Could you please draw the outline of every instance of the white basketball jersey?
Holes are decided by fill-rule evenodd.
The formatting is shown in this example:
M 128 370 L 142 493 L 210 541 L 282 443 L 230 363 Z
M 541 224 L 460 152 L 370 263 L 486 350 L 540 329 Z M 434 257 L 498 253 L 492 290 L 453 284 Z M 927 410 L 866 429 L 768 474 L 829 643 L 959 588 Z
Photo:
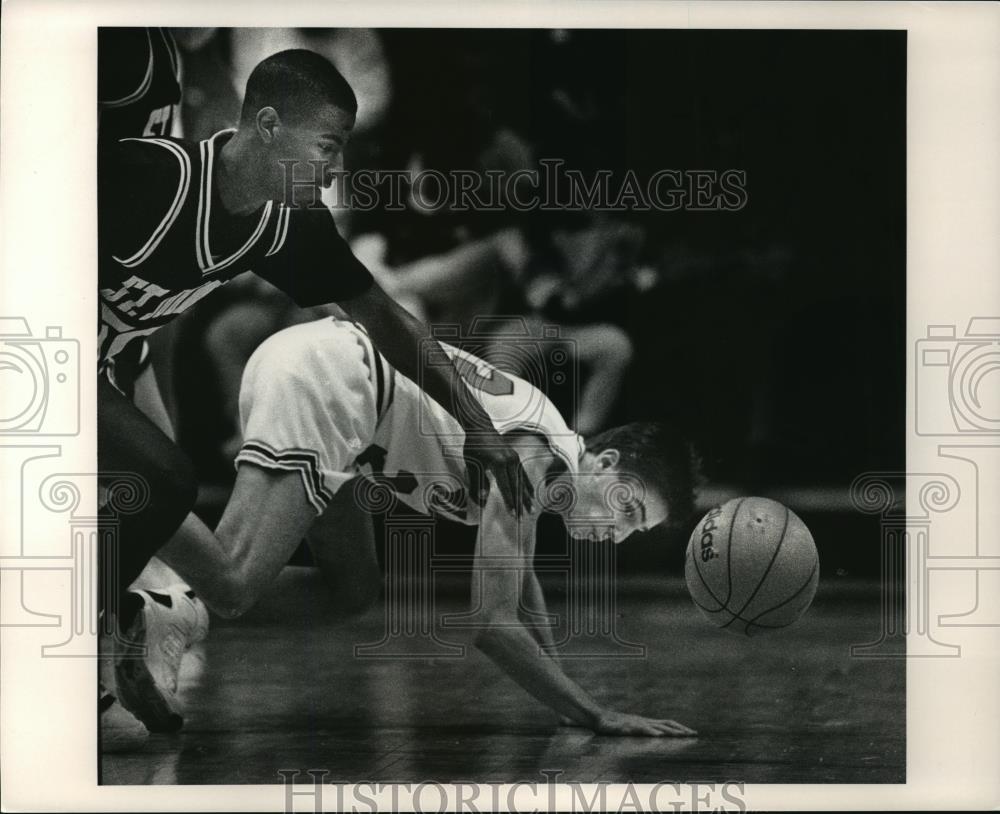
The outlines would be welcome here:
M 443 514 L 467 524 L 479 523 L 479 507 L 468 499 L 468 472 L 462 455 L 466 435 L 454 417 L 409 379 L 389 366 L 360 326 L 329 318 L 284 329 L 265 341 L 248 361 L 241 388 L 240 410 L 244 444 L 236 460 L 268 468 L 299 471 L 310 502 L 320 512 L 346 480 L 363 473 L 377 488 L 369 492 L 372 508 L 384 510 L 389 494 L 419 512 Z M 560 413 L 541 391 L 524 380 L 501 371 L 477 357 L 448 345 L 441 345 L 467 385 L 464 396 L 478 403 L 516 450 L 520 432 L 539 436 L 570 473 L 575 472 L 584 448 L 582 438 L 568 428 Z M 429 346 L 431 365 L 445 361 Z M 523 457 L 536 453 L 535 446 L 522 443 Z
M 397 498 L 418 511 L 443 514 L 466 523 L 479 523 L 479 507 L 467 497 L 468 475 L 463 453 L 466 435 L 453 415 L 397 371 L 393 371 L 394 395 L 387 411 L 377 427 L 373 441 L 374 448 L 386 452 L 381 471 L 395 480 Z M 519 449 L 518 433 L 529 433 L 541 437 L 570 472 L 575 472 L 583 449 L 582 438 L 568 428 L 560 413 L 540 390 L 522 379 L 503 372 L 470 353 L 441 344 L 467 385 L 466 396 L 478 402 L 501 434 L 505 435 L 515 450 Z M 534 445 L 521 444 L 524 456 L 536 454 Z M 367 475 L 373 473 L 365 456 L 358 461 Z M 452 412 L 460 412 L 464 405 L 456 404 Z

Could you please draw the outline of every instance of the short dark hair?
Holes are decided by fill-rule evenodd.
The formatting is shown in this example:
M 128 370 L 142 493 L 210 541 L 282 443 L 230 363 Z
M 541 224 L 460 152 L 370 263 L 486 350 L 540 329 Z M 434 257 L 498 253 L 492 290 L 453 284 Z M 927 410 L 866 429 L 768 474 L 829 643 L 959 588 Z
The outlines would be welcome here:
M 357 113 L 357 101 L 353 89 L 336 67 L 322 55 L 306 49 L 291 49 L 276 53 L 259 62 L 248 78 L 240 122 L 250 122 L 263 107 L 272 107 L 286 120 L 300 119 L 321 104 L 331 104 L 352 114 Z
M 694 510 L 694 494 L 700 479 L 700 459 L 694 447 L 681 432 L 658 422 L 634 422 L 606 430 L 586 440 L 586 451 L 596 454 L 608 449 L 616 449 L 619 455 L 618 469 L 638 477 L 645 483 L 649 484 L 666 500 L 669 515 L 666 526 L 673 528 L 690 524 Z

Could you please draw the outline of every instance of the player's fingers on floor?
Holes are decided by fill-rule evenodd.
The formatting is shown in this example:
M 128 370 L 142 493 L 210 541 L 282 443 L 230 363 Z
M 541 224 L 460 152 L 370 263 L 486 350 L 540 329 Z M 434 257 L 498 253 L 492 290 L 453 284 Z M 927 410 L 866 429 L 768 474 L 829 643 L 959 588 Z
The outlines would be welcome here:
M 696 731 L 675 721 L 668 719 L 663 719 L 658 722 L 665 727 L 671 734 L 690 735 L 697 735 Z

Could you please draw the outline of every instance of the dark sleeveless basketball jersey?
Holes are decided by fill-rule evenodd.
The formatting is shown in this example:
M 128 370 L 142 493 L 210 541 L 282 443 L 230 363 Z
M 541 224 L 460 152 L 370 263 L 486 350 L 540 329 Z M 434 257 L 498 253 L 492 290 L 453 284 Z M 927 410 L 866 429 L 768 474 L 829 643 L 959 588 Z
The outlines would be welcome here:
M 128 137 L 172 135 L 181 99 L 179 52 L 171 35 L 166 29 L 149 28 L 105 27 L 98 30 L 98 89 L 99 143 L 113 142 Z M 116 356 L 114 367 L 109 372 L 112 383 L 131 398 L 132 386 L 146 362 L 148 347 L 144 341 L 135 341 Z
M 98 58 L 99 138 L 104 142 L 128 137 L 169 136 L 181 99 L 179 52 L 172 37 L 164 28 L 103 27 L 98 31 Z
M 219 151 L 235 131 L 228 130 L 198 143 L 166 138 L 125 139 L 103 150 L 99 163 L 98 194 L 100 326 L 99 345 L 101 366 L 137 337 L 150 334 L 240 273 L 252 271 L 284 291 L 301 307 L 354 298 L 368 289 L 373 279 L 337 231 L 331 212 L 325 208 L 293 208 L 272 200 L 248 216 L 232 216 L 222 208 L 214 178 Z

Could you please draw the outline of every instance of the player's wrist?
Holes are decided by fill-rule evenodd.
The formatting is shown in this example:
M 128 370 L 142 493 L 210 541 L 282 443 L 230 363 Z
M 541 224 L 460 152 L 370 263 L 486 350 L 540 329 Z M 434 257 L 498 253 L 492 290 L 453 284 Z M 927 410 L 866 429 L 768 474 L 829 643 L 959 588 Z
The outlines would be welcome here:
M 614 712 L 609 708 L 595 706 L 594 708 L 585 710 L 581 721 L 580 722 L 595 731 L 600 731 L 608 718 Z

